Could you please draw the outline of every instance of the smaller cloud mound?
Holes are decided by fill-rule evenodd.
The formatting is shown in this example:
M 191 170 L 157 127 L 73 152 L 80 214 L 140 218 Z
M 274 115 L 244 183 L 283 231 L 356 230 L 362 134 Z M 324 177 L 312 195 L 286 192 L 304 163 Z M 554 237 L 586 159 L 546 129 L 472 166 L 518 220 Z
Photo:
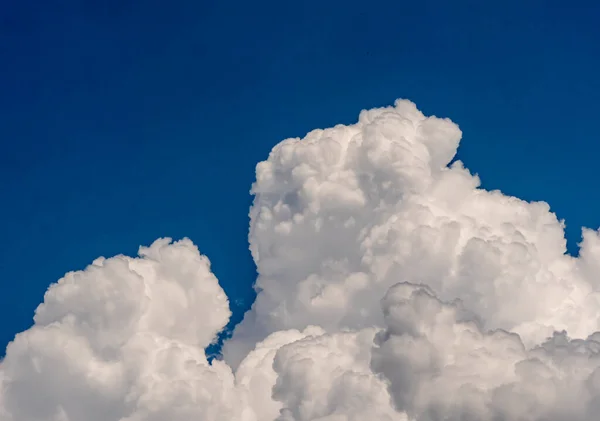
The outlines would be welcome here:
M 373 339 L 376 329 L 365 329 L 360 331 L 339 333 L 308 337 L 282 347 L 276 354 L 273 366 L 278 376 L 273 389 L 273 398 L 282 402 L 281 414 L 275 421 L 309 421 L 313 420 L 334 421 L 356 421 L 367 420 L 390 421 L 406 421 L 405 414 L 399 413 L 393 408 L 386 382 L 372 372 L 370 368 Z
M 187 239 L 172 243 L 170 239 L 159 239 L 149 247 L 141 247 L 138 258 L 119 256 L 108 259 L 100 258 L 84 270 L 70 273 L 49 288 L 44 301 L 36 310 L 34 326 L 17 336 L 9 345 L 1 365 L 3 406 L 14 421 L 59 420 L 101 420 L 112 419 L 135 420 L 173 419 L 187 420 L 190 415 L 206 419 L 219 419 L 212 413 L 232 406 L 238 408 L 223 391 L 230 390 L 233 379 L 230 369 L 223 364 L 208 365 L 203 351 L 228 322 L 230 313 L 227 297 L 210 270 L 210 261 Z
M 373 352 L 372 369 L 388 380 L 396 408 L 416 420 L 537 420 L 558 421 L 595 419 L 600 401 L 600 333 L 595 333 L 584 340 L 571 340 L 565 332 L 557 332 L 543 343 L 528 350 L 523 344 L 519 335 L 501 330 L 485 331 L 456 303 L 446 303 L 437 298 L 427 286 L 402 283 L 391 288 L 382 301 L 387 328 L 378 334 Z

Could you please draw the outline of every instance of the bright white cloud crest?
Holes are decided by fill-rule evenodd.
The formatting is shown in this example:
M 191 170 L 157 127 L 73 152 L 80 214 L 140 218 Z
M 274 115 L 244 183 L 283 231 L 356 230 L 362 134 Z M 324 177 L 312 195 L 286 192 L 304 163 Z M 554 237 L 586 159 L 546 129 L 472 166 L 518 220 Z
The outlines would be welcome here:
M 462 133 L 450 120 L 424 116 L 410 101 L 399 101 L 392 107 L 362 111 L 357 124 L 313 131 L 303 139 L 288 139 L 275 146 L 268 159 L 257 166 L 249 239 L 258 274 L 258 298 L 223 349 L 224 359 L 208 362 L 204 350 L 230 320 L 229 301 L 211 271 L 209 262 L 188 239 L 176 243 L 164 238 L 140 250 L 138 258 L 120 256 L 97 260 L 83 271 L 70 273 L 51 287 L 36 312 L 34 326 L 15 337 L 0 365 L 0 419 L 8 421 L 191 421 L 357 421 L 362 420 L 403 421 L 538 421 L 595 420 L 600 409 L 600 237 L 597 231 L 585 230 L 578 259 L 566 254 L 563 225 L 543 202 L 531 203 L 479 188 L 479 180 L 459 162 L 452 162 Z

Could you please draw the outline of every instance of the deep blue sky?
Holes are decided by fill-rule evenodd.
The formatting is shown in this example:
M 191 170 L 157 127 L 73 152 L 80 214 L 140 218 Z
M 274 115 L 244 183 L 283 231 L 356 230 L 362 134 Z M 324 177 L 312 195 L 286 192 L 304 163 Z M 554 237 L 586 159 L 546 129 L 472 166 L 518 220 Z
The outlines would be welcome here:
M 314 128 L 354 122 L 360 109 L 390 104 L 397 96 L 412 99 L 425 113 L 451 117 L 465 132 L 460 155 L 470 169 L 481 174 L 485 185 L 527 199 L 546 200 L 566 223 L 570 248 L 575 253 L 581 224 L 596 228 L 600 223 L 596 162 L 600 149 L 598 127 L 600 108 L 600 7 L 592 2 L 537 0 L 493 2 L 471 1 L 379 1 L 225 2 L 134 0 L 30 0 L 1 0 L 0 5 L 0 311 L 0 348 L 27 326 L 48 285 L 70 270 L 82 269 L 96 257 L 135 252 L 139 244 L 148 244 L 159 236 L 190 237 L 213 262 L 213 269 L 232 300 L 242 299 L 247 307 L 255 271 L 247 249 L 249 190 L 255 167 L 282 138 L 302 135 Z

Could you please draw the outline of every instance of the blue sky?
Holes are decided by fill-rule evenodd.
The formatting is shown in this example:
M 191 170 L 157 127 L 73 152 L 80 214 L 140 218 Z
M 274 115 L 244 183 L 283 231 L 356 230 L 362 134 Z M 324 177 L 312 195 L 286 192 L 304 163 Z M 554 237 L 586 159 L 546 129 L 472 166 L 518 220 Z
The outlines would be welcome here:
M 5 0 L 0 7 L 0 234 L 0 319 L 0 348 L 27 326 L 48 285 L 70 270 L 82 269 L 99 255 L 130 254 L 159 236 L 190 237 L 213 262 L 213 269 L 233 303 L 236 320 L 250 303 L 255 270 L 247 248 L 249 193 L 256 163 L 266 158 L 270 148 L 285 137 L 300 136 L 314 128 L 354 122 L 361 108 L 385 105 L 400 97 L 413 100 L 425 113 L 452 118 L 465 132 L 459 158 L 483 178 L 484 185 L 529 200 L 546 200 L 566 223 L 570 250 L 575 253 L 581 225 L 599 227 L 600 202 L 597 198 L 598 115 L 600 110 L 600 29 L 597 24 L 600 8 L 597 2 L 521 1 L 498 2 L 394 1 L 215 2 L 110 0 L 103 2 L 64 0 L 54 2 Z

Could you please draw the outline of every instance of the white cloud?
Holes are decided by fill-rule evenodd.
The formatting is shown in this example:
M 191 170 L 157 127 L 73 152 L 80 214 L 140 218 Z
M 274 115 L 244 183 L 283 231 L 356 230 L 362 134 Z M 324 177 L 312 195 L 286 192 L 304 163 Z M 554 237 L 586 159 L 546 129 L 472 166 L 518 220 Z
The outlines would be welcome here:
M 475 420 L 501 419 L 506 420 L 592 420 L 599 401 L 597 378 L 600 373 L 600 334 L 581 340 L 571 341 L 564 332 L 556 334 L 540 345 L 528 351 L 517 334 L 499 330 L 483 332 L 475 322 L 464 315 L 457 306 L 441 302 L 429 289 L 405 283 L 392 287 L 382 302 L 387 326 L 377 337 L 372 363 L 373 369 L 389 380 L 391 393 L 398 409 L 414 415 L 416 419 Z
M 232 371 L 224 364 L 208 365 L 203 350 L 226 324 L 230 315 L 227 298 L 210 270 L 209 263 L 189 240 L 169 244 L 169 239 L 156 241 L 150 248 L 141 247 L 138 259 L 119 256 L 109 259 L 99 259 L 83 271 L 70 273 L 49 288 L 43 304 L 36 310 L 34 326 L 16 337 L 9 345 L 1 369 L 3 376 L 3 405 L 13 420 L 120 420 L 188 419 L 191 415 L 209 420 L 226 419 L 213 414 L 233 405 L 234 399 L 229 396 L 233 379 Z
M 249 240 L 259 275 L 257 300 L 224 348 L 224 361 L 207 362 L 204 350 L 229 321 L 229 301 L 212 273 L 208 261 L 189 240 L 172 243 L 166 238 L 140 250 L 138 258 L 119 257 L 99 259 L 83 271 L 68 274 L 50 288 L 36 313 L 34 327 L 16 336 L 0 366 L 0 419 L 8 421 L 148 420 L 329 421 L 388 420 L 392 421 L 481 420 L 593 420 L 600 406 L 600 293 L 600 234 L 585 229 L 579 258 L 566 255 L 563 225 L 543 202 L 531 203 L 479 188 L 479 180 L 459 162 L 452 163 L 462 132 L 450 120 L 424 116 L 410 101 L 399 101 L 392 107 L 363 111 L 355 125 L 313 131 L 304 138 L 283 140 L 257 168 Z
M 259 271 L 257 286 L 262 290 L 252 310 L 225 349 L 229 361 L 235 365 L 256 341 L 276 330 L 318 325 L 331 332 L 344 328 L 360 328 L 383 324 L 378 302 L 390 286 L 400 281 L 428 284 L 442 298 L 448 300 L 459 298 L 480 317 L 486 328 L 503 328 L 519 332 L 528 345 L 538 343 L 557 329 L 565 329 L 577 336 L 584 336 L 598 328 L 598 310 L 594 263 L 599 252 L 592 249 L 597 234 L 586 235 L 582 261 L 566 256 L 563 225 L 543 202 L 532 203 L 479 189 L 479 179 L 468 172 L 459 161 L 446 168 L 455 153 L 461 133 L 457 126 L 448 120 L 425 116 L 409 101 L 398 101 L 394 107 L 364 111 L 354 126 L 312 131 L 305 139 L 289 139 L 274 147 L 268 160 L 257 165 L 257 180 L 253 187 L 256 197 L 251 213 L 250 245 Z

